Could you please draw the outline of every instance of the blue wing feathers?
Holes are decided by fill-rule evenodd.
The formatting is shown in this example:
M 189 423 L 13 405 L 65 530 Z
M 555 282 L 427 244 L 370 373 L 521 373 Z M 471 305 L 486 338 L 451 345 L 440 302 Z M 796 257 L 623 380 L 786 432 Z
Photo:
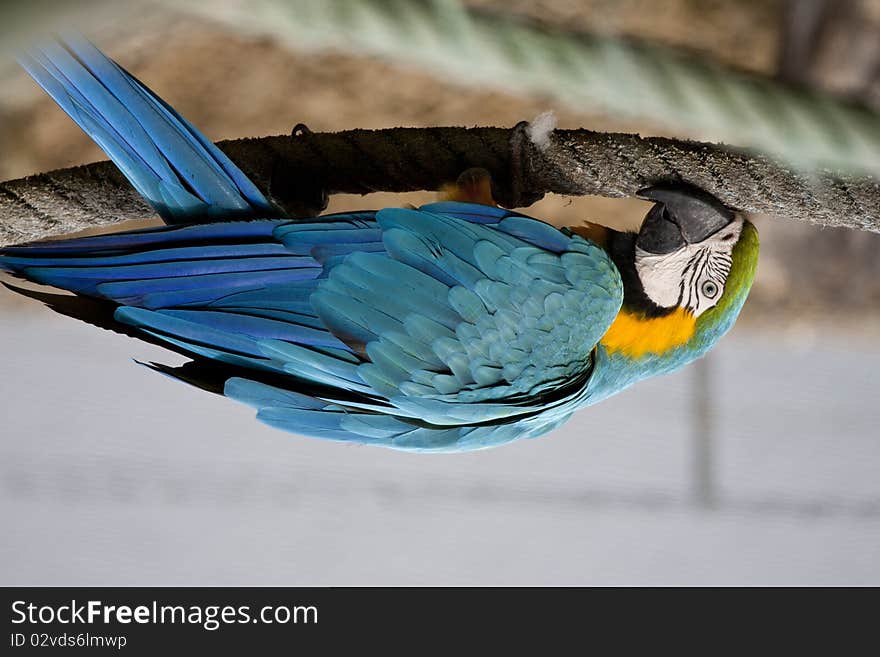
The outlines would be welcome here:
M 571 241 L 570 238 L 554 227 L 542 222 L 534 221 L 533 219 L 514 215 L 503 219 L 498 225 L 498 229 L 502 231 L 548 251 L 556 253 L 561 253 L 568 250 Z
M 154 311 L 128 306 L 120 306 L 115 313 L 116 319 L 124 323 L 149 330 L 155 334 L 167 335 L 188 342 L 242 355 L 261 358 L 265 356 L 256 342 L 248 337 L 226 331 L 165 314 L 159 311 Z
M 400 321 L 382 312 L 355 298 L 327 290 L 320 290 L 312 295 L 311 300 L 317 314 L 329 329 L 347 341 L 355 344 L 362 349 L 368 342 L 378 339 L 384 331 L 400 331 L 403 327 Z
M 109 234 L 58 240 L 33 244 L 2 247 L 3 255 L 26 255 L 34 257 L 85 254 L 89 256 L 121 254 L 144 251 L 155 248 L 168 248 L 182 246 L 203 246 L 230 243 L 237 244 L 259 242 L 275 244 L 272 233 L 280 227 L 290 225 L 290 221 L 270 220 L 258 220 L 181 226 L 155 227 Z
M 346 349 L 346 345 L 323 328 L 316 328 L 294 322 L 289 319 L 283 320 L 229 312 L 199 310 L 182 310 L 170 309 L 158 311 L 163 315 L 182 319 L 214 329 L 228 333 L 245 335 L 256 340 L 267 339 L 279 339 L 306 345 L 330 347 Z
M 423 205 L 420 209 L 432 213 L 449 215 L 471 223 L 496 224 L 504 218 L 517 214 L 503 208 L 457 201 L 443 201 Z
M 258 418 L 270 425 L 310 436 L 419 451 L 454 451 L 483 448 L 540 432 L 564 414 L 528 403 L 589 368 L 591 348 L 620 307 L 619 275 L 603 254 L 542 223 L 498 208 L 446 203 L 428 205 L 430 211 L 394 209 L 371 213 L 342 214 L 305 222 L 276 219 L 175 226 L 0 249 L 0 267 L 31 279 L 121 303 L 115 318 L 188 353 L 231 365 L 288 376 L 334 392 L 326 399 L 237 377 L 227 380 L 225 395 L 258 408 Z M 592 332 L 569 329 L 594 316 Z
M 236 273 L 285 269 L 314 269 L 318 265 L 312 258 L 302 258 L 286 254 L 282 256 L 240 257 L 217 259 L 204 259 L 200 258 L 149 263 L 124 263 L 101 266 L 27 266 L 26 270 L 30 275 L 38 276 L 51 274 L 61 280 L 68 276 L 82 279 L 87 278 L 100 279 L 104 281 L 125 280 L 123 281 L 160 279 L 197 276 L 213 274 Z M 314 278 L 315 272 L 310 273 Z
M 121 255 L 99 255 L 79 257 L 62 255 L 54 257 L 50 254 L 34 253 L 29 257 L 5 256 L 4 261 L 10 265 L 21 267 L 38 267 L 42 266 L 59 267 L 99 267 L 119 265 L 131 265 L 151 263 L 162 263 L 167 264 L 187 260 L 195 262 L 214 258 L 241 258 L 275 256 L 292 256 L 283 245 L 273 244 L 237 244 L 239 245 L 202 246 L 198 249 L 175 248 L 147 250 Z M 14 253 L 14 247 L 7 250 Z
M 282 284 L 314 277 L 314 270 L 310 268 L 300 268 L 290 269 L 283 268 L 274 270 L 264 270 L 174 277 L 155 279 L 101 282 L 95 286 L 99 296 L 136 306 L 134 300 L 149 299 L 154 306 L 159 293 L 176 293 L 191 292 L 196 299 L 201 296 L 206 288 L 221 289 L 228 293 L 237 289 L 249 289 L 277 284 Z M 60 286 L 66 287 L 65 281 L 60 281 Z M 59 280 L 50 284 L 59 285 Z

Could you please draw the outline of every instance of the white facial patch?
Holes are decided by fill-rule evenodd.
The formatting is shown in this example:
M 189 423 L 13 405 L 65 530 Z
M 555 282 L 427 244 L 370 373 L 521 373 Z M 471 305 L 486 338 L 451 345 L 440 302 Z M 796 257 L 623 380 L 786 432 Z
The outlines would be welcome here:
M 647 297 L 659 306 L 665 308 L 679 306 L 687 309 L 696 317 L 716 305 L 722 296 L 732 263 L 732 251 L 740 236 L 744 222 L 738 214 L 734 221 L 700 243 L 687 245 L 670 254 L 653 254 L 636 247 L 635 254 L 635 267 Z

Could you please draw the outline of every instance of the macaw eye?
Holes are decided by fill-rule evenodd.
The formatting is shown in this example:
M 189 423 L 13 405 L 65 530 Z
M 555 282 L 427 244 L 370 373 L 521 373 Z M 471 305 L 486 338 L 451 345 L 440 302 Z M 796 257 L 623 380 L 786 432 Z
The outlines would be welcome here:
M 717 284 L 712 281 L 705 281 L 702 285 L 702 292 L 707 298 L 711 299 L 715 297 L 718 292 L 718 288 Z

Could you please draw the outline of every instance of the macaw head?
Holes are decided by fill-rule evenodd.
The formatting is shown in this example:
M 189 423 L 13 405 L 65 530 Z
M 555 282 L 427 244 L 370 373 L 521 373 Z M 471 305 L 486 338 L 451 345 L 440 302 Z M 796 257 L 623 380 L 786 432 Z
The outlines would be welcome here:
M 758 258 L 758 238 L 755 226 L 713 197 L 699 190 L 678 186 L 656 186 L 641 191 L 638 195 L 655 202 L 637 234 L 622 235 L 611 244 L 611 253 L 621 272 L 625 289 L 623 307 L 601 343 L 607 351 L 639 362 L 647 375 L 673 371 L 704 354 L 730 329 L 738 316 L 752 285 Z

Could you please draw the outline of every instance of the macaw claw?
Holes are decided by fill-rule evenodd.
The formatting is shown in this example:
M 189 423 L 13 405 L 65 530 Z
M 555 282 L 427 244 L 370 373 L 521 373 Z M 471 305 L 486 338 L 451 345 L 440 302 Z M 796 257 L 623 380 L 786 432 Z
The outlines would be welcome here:
M 498 205 L 494 197 L 492 178 L 488 170 L 480 167 L 472 167 L 461 173 L 455 183 L 444 186 L 441 191 L 445 200 L 463 202 L 476 203 L 493 207 Z
M 323 181 L 316 175 L 302 175 L 292 177 L 284 167 L 275 167 L 273 171 L 270 182 L 268 192 L 272 201 L 285 210 L 285 214 L 289 216 L 300 216 L 304 217 L 317 216 L 326 209 L 329 203 L 329 193 Z M 303 123 L 297 123 L 291 131 L 291 137 L 298 138 L 307 138 L 314 133 Z

